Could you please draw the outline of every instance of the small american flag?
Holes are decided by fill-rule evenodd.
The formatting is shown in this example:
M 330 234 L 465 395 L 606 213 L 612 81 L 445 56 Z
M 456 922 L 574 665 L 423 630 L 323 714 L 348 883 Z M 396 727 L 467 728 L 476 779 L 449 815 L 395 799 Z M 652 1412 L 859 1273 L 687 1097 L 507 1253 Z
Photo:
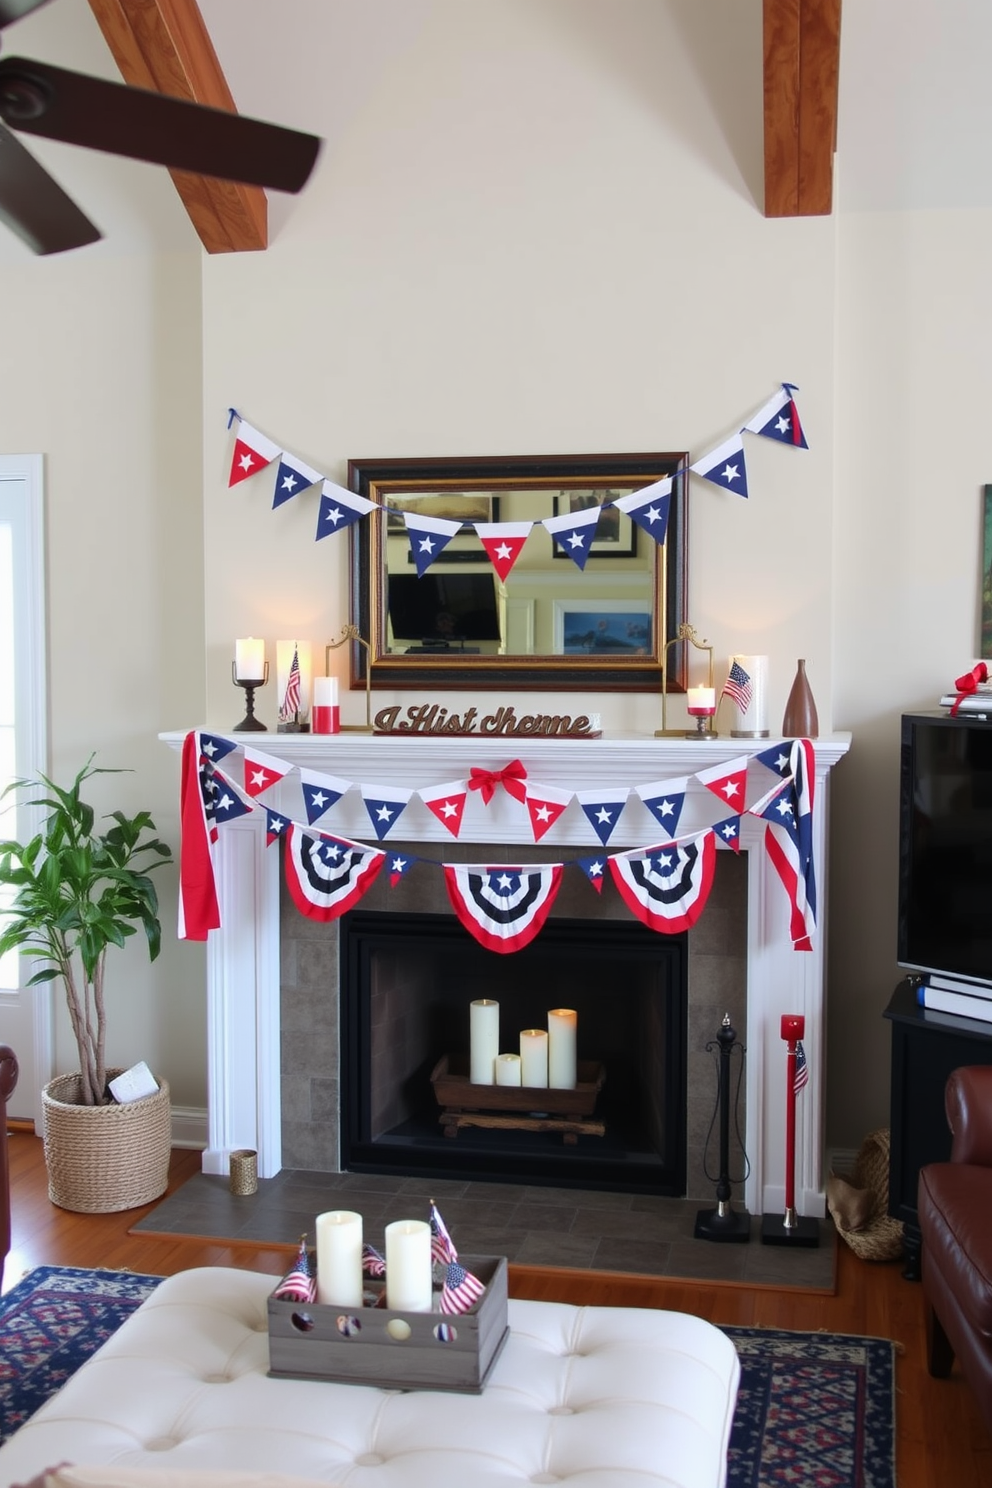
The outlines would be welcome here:
M 746 712 L 752 700 L 752 684 L 750 676 L 737 660 L 733 660 L 722 694 L 729 696 L 738 706 L 742 712 Z
M 278 1299 L 301 1302 L 313 1302 L 316 1297 L 316 1279 L 312 1262 L 306 1246 L 306 1235 L 301 1237 L 298 1253 L 292 1268 L 286 1273 L 274 1291 L 273 1296 Z
M 294 647 L 294 651 L 281 712 L 281 717 L 284 722 L 295 719 L 300 710 L 301 692 L 301 676 L 298 655 L 298 648 Z
M 808 1066 L 802 1042 L 801 1040 L 797 1040 L 795 1056 L 795 1070 L 793 1086 L 793 1092 L 797 1095 L 808 1082 L 809 1076 Z
M 447 1314 L 458 1314 L 467 1312 L 484 1293 L 485 1288 L 479 1279 L 469 1272 L 455 1259 L 448 1264 L 439 1302 L 440 1312 Z
M 433 1201 L 431 1201 L 430 1215 L 431 1247 L 432 1260 L 442 1265 L 446 1265 L 457 1260 L 457 1250 L 452 1241 L 449 1233 Z
M 369 1243 L 365 1243 L 362 1252 L 362 1266 L 364 1274 L 371 1277 L 383 1277 L 386 1271 L 385 1260 L 381 1253 Z

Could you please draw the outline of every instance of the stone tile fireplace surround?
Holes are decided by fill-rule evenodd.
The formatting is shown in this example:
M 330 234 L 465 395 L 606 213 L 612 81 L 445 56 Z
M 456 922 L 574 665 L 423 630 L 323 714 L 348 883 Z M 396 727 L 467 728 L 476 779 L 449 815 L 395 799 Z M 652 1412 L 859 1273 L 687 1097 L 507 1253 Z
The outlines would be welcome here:
M 284 1167 L 337 1170 L 337 1060 L 336 927 L 311 923 L 282 902 L 279 850 L 266 850 L 263 814 L 259 811 L 222 829 L 214 856 L 223 926 L 208 941 L 208 1142 L 202 1170 L 226 1176 L 231 1150 L 257 1149 L 260 1177 L 273 1177 Z M 785 1053 L 778 1031 L 782 1012 L 804 1013 L 811 1079 L 797 1106 L 796 1202 L 801 1213 L 823 1215 L 824 1002 L 825 880 L 829 771 L 850 747 L 849 735 L 816 740 L 815 846 L 821 922 L 811 954 L 791 950 L 786 896 L 763 847 L 764 823 L 744 817 L 741 859 L 721 850 L 712 898 L 689 936 L 688 1109 L 688 1195 L 712 1197 L 713 1187 L 701 1175 L 701 1146 L 712 1107 L 713 1075 L 705 1045 L 727 1011 L 747 1049 L 744 1135 L 752 1170 L 740 1198 L 753 1213 L 781 1211 L 784 1204 Z M 495 770 L 520 757 L 531 780 L 572 790 L 674 779 L 767 748 L 774 740 L 659 740 L 642 736 L 557 740 L 374 736 L 348 732 L 335 736 L 242 734 L 237 741 L 291 763 L 367 785 L 386 784 L 411 788 L 467 778 L 472 766 Z M 525 808 L 499 790 L 488 807 L 471 792 L 457 843 L 416 797 L 402 815 L 403 840 L 436 861 L 567 861 L 599 847 L 575 803 L 536 848 Z M 390 891 L 382 877 L 362 902 L 362 908 L 425 909 L 423 884 L 441 871 L 423 867 Z M 608 850 L 654 844 L 661 835 L 648 811 L 632 796 Z M 374 840 L 358 789 L 341 799 L 327 822 L 333 830 L 362 841 Z M 680 830 L 689 831 L 715 819 L 706 791 L 690 789 Z M 569 869 L 555 907 L 558 914 L 576 913 Z M 270 803 L 299 820 L 300 810 L 289 795 Z M 183 735 L 167 733 L 162 740 L 180 750 Z

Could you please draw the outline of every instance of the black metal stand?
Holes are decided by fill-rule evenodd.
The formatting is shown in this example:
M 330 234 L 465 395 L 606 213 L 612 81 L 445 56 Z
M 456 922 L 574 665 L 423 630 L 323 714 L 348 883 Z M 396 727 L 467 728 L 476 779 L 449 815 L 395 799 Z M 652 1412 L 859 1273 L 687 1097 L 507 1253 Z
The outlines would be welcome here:
M 260 731 L 267 732 L 266 726 L 254 716 L 254 694 L 257 687 L 263 686 L 268 679 L 268 660 L 265 664 L 265 675 L 259 679 L 246 680 L 238 678 L 232 662 L 232 681 L 245 691 L 246 717 L 231 730 L 237 732 L 246 731 Z
M 730 1204 L 732 1188 L 729 1176 L 730 1061 L 731 1053 L 736 1041 L 736 1034 L 726 1014 L 717 1036 L 719 1051 L 719 1153 L 720 1169 L 716 1190 L 717 1206 L 715 1210 L 702 1210 L 697 1213 L 693 1237 L 727 1243 L 747 1243 L 750 1239 L 750 1217 L 746 1210 L 735 1211 Z M 706 1046 L 708 1051 L 713 1050 L 712 1042 Z
M 765 1244 L 803 1248 L 816 1248 L 820 1242 L 820 1228 L 818 1218 L 797 1215 L 794 1210 L 788 1210 L 781 1214 L 766 1213 L 762 1216 L 761 1233 L 761 1242 Z

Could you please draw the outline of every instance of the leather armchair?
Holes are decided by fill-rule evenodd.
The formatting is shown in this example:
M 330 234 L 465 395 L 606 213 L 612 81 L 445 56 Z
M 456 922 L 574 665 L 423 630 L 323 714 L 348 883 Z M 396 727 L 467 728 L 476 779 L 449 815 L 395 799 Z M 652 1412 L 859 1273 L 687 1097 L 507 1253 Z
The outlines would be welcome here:
M 6 1129 L 6 1102 L 16 1086 L 18 1071 L 17 1059 L 12 1049 L 0 1043 L 0 1115 L 3 1119 L 0 1146 L 0 1284 L 2 1280 L 4 1263 L 10 1248 L 11 1233 L 9 1163 Z
M 992 1212 L 992 1065 L 962 1067 L 952 1072 L 945 1088 L 945 1107 L 952 1138 L 951 1161 L 924 1165 L 919 1174 L 918 1208 L 922 1242 L 922 1281 L 927 1304 L 928 1367 L 932 1376 L 948 1377 L 955 1357 L 978 1400 L 988 1427 L 992 1432 L 992 1227 L 988 1221 Z

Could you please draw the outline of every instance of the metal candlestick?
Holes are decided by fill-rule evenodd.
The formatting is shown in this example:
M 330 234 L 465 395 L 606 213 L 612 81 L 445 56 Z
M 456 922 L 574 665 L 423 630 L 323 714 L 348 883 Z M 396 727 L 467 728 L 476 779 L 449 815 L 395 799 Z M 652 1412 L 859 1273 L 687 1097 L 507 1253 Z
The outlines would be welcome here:
M 698 1211 L 695 1224 L 694 1237 L 723 1242 L 746 1243 L 750 1241 L 750 1217 L 746 1210 L 735 1212 L 730 1203 L 732 1189 L 729 1173 L 730 1063 L 731 1053 L 736 1045 L 736 1034 L 730 1022 L 729 1014 L 725 1014 L 715 1042 L 719 1047 L 718 1098 L 720 1123 L 719 1130 L 719 1157 L 720 1169 L 716 1190 L 717 1206 L 716 1210 Z M 713 1052 L 714 1044 L 712 1040 L 706 1046 L 707 1052 Z
M 678 627 L 675 637 L 665 645 L 663 652 L 662 667 L 662 728 L 655 731 L 655 737 L 686 737 L 686 731 L 682 729 L 668 729 L 667 721 L 668 653 L 671 647 L 683 641 L 687 641 L 696 648 L 708 652 L 708 671 L 707 686 L 714 688 L 713 652 L 715 648 L 705 640 L 699 641 L 695 627 L 683 621 Z M 697 728 L 691 737 L 709 737 L 713 735 L 712 723 L 706 727 L 704 721 L 697 718 Z
M 256 688 L 265 685 L 268 679 L 269 671 L 269 662 L 265 660 L 263 677 L 256 679 L 243 679 L 238 677 L 236 673 L 236 664 L 232 660 L 232 679 L 235 685 L 245 690 L 245 703 L 246 711 L 245 718 L 231 731 L 267 731 L 266 726 L 254 716 L 254 695 Z
M 371 652 L 369 643 L 360 634 L 356 625 L 348 623 L 344 626 L 340 638 L 336 641 L 327 644 L 325 648 L 325 670 L 330 676 L 330 652 L 351 640 L 365 647 L 367 655 L 366 660 L 366 723 L 362 725 L 341 724 L 341 731 L 373 732 L 371 709 Z

